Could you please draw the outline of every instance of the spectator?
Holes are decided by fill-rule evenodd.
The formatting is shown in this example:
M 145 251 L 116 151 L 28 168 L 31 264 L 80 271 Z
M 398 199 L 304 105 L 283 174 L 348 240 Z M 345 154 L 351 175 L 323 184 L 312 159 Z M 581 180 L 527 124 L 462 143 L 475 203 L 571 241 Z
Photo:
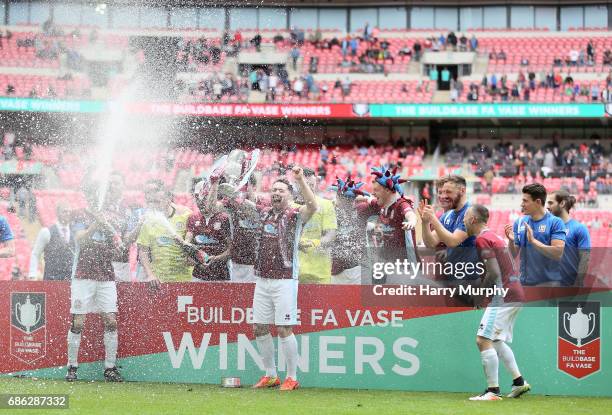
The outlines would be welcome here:
M 250 43 L 255 47 L 257 52 L 260 52 L 261 50 L 261 46 L 262 38 L 260 34 L 258 33 L 251 39 Z
M 536 76 L 535 72 L 531 71 L 529 71 L 528 75 L 529 85 L 529 89 L 533 91 L 536 87 L 536 82 L 535 80 Z
M 357 50 L 359 45 L 358 43 L 358 39 L 355 37 L 354 37 L 350 40 L 349 44 L 350 42 L 351 53 L 352 57 L 355 57 L 357 54 Z
M 512 101 L 518 101 L 520 97 L 520 94 L 519 89 L 517 84 L 515 84 L 512 86 L 511 93 Z
M 276 91 L 278 84 L 278 77 L 273 71 L 269 77 L 269 79 L 268 83 L 269 89 L 270 101 L 274 101 L 276 96 Z
M 405 45 L 398 51 L 398 55 L 403 58 L 412 56 L 412 49 L 411 49 L 406 45 Z
M 459 50 L 462 51 L 467 51 L 467 44 L 468 40 L 464 33 L 462 34 L 459 39 Z
M 57 222 L 49 227 L 43 227 L 39 232 L 34 246 L 31 255 L 29 268 L 28 279 L 33 280 L 37 279 L 40 256 L 44 254 L 44 265 L 43 280 L 67 280 L 71 279 L 73 258 L 73 236 L 70 229 L 70 217 L 71 213 L 68 205 L 60 201 L 56 208 L 57 218 Z
M 343 38 L 341 45 L 342 55 L 345 59 L 348 53 L 349 43 L 349 39 L 351 39 L 347 36 L 348 37 Z
M 444 35 L 442 34 L 439 35 L 438 40 L 440 48 L 445 49 L 446 49 L 446 39 Z
M 302 96 L 304 92 L 304 83 L 302 79 L 303 78 L 297 77 L 299 78 L 295 78 L 293 85 L 293 91 L 298 97 L 302 97 Z
M 500 61 L 504 61 L 502 62 L 506 63 L 507 57 L 505 51 L 502 49 L 500 49 L 500 51 L 497 55 L 497 60 Z
M 351 81 L 348 76 L 342 81 L 342 85 L 341 87 L 344 98 L 345 97 L 349 95 L 351 91 Z
M 418 62 L 420 61 L 422 46 L 421 44 L 417 39 L 413 45 L 414 57 L 416 62 Z
M 586 62 L 586 60 L 585 51 L 581 49 L 579 52 L 578 65 L 580 66 L 584 66 Z
M 530 101 L 530 92 L 531 92 L 530 88 L 525 88 L 523 91 L 523 100 L 527 102 Z
M 567 63 L 569 67 L 570 66 L 576 66 L 578 65 L 579 51 L 572 49 L 569 53 L 568 58 L 569 58 Z
M 606 49 L 603 54 L 602 61 L 604 65 L 612 65 L 612 52 L 608 49 Z
M 561 85 L 563 80 L 561 74 L 557 72 L 557 73 L 554 74 L 553 79 L 553 88 L 559 88 Z
M 498 80 L 497 81 L 497 76 L 495 73 L 491 75 L 490 84 L 491 91 L 495 92 L 497 88 L 497 84 Z
M 366 41 L 370 41 L 372 37 L 373 32 L 373 28 L 369 25 L 369 22 L 366 22 L 366 24 L 364 28 L 364 38 Z
M 212 86 L 213 91 L 213 95 L 214 99 L 218 101 L 221 100 L 222 94 L 222 86 L 218 79 L 215 79 Z
M 451 47 L 453 51 L 456 51 L 457 49 L 457 45 L 458 41 L 457 37 L 453 31 L 452 31 L 448 34 L 447 39 L 447 44 Z
M 456 102 L 458 101 L 459 93 L 456 87 L 451 87 L 450 92 L 450 98 L 452 102 Z
M 290 54 L 292 61 L 292 66 L 294 71 L 297 71 L 297 62 L 300 56 L 300 51 L 297 46 L 294 46 L 291 50 Z
M 497 58 L 497 54 L 495 48 L 493 48 L 489 54 L 489 60 L 495 60 L 497 63 L 498 56 Z
M 507 87 L 505 86 L 503 86 L 500 91 L 500 96 L 502 101 L 507 102 L 509 97 L 509 91 Z
M 595 52 L 592 40 L 589 40 L 587 46 L 586 50 L 587 52 L 587 63 L 590 67 L 591 66 L 594 64 L 594 56 Z
M 441 47 L 443 46 L 438 39 L 434 39 L 432 43 L 431 51 L 436 52 L 440 51 Z
M 591 100 L 594 101 L 598 101 L 599 97 L 599 87 L 597 83 L 596 82 L 591 85 Z
M 474 34 L 472 35 L 470 39 L 470 47 L 471 51 L 477 51 L 478 47 L 478 41 Z

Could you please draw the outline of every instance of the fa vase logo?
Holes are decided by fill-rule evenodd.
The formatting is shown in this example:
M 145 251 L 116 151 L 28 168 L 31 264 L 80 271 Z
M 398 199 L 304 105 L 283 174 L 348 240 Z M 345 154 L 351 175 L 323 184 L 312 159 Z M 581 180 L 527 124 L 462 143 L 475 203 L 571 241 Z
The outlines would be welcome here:
M 570 312 L 565 312 L 563 316 L 563 325 L 565 332 L 573 338 L 577 340 L 577 346 L 581 347 L 582 340 L 589 337 L 593 332 L 596 326 L 596 316 L 594 312 L 589 313 L 588 315 L 583 312 L 581 306 L 578 306 L 575 313 L 570 315 Z M 565 324 L 569 322 L 569 326 Z
M 10 354 L 24 362 L 31 364 L 35 361 L 46 355 L 46 298 L 45 293 L 27 292 L 11 292 L 10 319 Z
M 575 378 L 580 379 L 599 371 L 601 364 L 601 338 L 600 334 L 601 328 L 601 319 L 600 302 L 584 301 L 582 302 L 560 302 L 558 313 L 558 368 L 562 371 Z
M 24 303 L 19 303 L 19 302 L 15 304 L 15 318 L 19 324 L 25 327 L 26 334 L 30 334 L 31 328 L 40 322 L 42 315 L 42 303 L 38 303 L 34 304 L 31 303 L 30 295 L 27 295 Z

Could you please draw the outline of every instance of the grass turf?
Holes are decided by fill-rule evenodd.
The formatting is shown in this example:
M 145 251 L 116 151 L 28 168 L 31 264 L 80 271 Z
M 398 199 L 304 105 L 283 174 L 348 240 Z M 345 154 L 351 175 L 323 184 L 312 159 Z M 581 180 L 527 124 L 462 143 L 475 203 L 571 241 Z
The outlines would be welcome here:
M 335 414 L 467 414 L 471 415 L 484 414 L 502 415 L 507 414 L 557 414 L 561 413 L 582 414 L 612 414 L 612 398 L 569 397 L 545 396 L 528 394 L 519 399 L 505 399 L 500 402 L 471 402 L 466 399 L 470 396 L 464 393 L 412 392 L 305 388 L 291 392 L 281 392 L 277 390 L 225 389 L 217 386 L 188 384 L 127 383 L 117 384 L 79 381 L 74 383 L 54 380 L 43 380 L 0 378 L 0 394 L 68 394 L 70 409 L 66 410 L 20 410 L 0 409 L 0 414 L 16 413 L 20 415 L 45 413 L 60 414 L 239 414 L 275 413 L 280 414 Z

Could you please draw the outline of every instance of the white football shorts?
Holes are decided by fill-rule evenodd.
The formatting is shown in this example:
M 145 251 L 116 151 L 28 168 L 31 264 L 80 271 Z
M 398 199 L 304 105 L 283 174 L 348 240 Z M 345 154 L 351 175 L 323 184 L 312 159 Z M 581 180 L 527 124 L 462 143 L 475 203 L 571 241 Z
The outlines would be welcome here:
M 297 303 L 298 279 L 279 279 L 263 278 L 257 277 L 255 283 L 255 288 L 253 302 L 253 323 L 258 324 L 273 324 L 277 326 L 292 326 L 297 324 Z

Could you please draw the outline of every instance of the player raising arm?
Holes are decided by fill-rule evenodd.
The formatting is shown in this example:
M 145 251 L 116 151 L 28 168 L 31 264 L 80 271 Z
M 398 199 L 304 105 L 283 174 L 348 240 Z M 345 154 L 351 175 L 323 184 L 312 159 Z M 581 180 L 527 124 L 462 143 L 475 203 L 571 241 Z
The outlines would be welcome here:
M 252 387 L 257 388 L 276 387 L 281 383 L 276 370 L 274 345 L 270 330 L 271 323 L 276 326 L 279 337 L 279 344 L 286 359 L 287 377 L 281 386 L 281 390 L 293 390 L 299 387 L 297 380 L 297 341 L 292 331 L 292 327 L 297 324 L 297 302 L 298 272 L 297 253 L 302 225 L 308 221 L 317 210 L 317 201 L 311 189 L 306 183 L 302 168 L 294 167 L 292 172 L 305 204 L 300 207 L 291 207 L 292 195 L 290 183 L 284 179 L 277 179 L 271 189 L 271 208 L 261 214 L 262 226 L 255 267 L 256 279 L 253 303 L 253 328 L 259 350 L 267 373 Z M 250 201 L 243 201 L 244 204 L 254 205 Z

